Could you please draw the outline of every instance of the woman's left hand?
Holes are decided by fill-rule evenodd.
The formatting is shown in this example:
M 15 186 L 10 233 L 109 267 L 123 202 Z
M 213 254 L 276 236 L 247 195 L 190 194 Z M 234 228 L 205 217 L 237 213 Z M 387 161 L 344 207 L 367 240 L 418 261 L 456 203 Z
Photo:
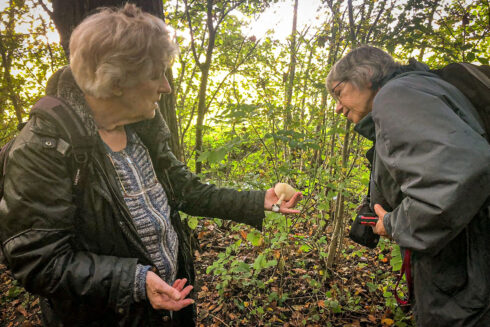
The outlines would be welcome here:
M 374 233 L 380 235 L 380 236 L 389 237 L 385 229 L 383 221 L 384 217 L 387 212 L 381 205 L 377 204 L 375 204 L 374 208 L 375 212 L 379 219 L 378 220 L 376 225 L 372 227 Z
M 289 201 L 282 201 L 279 212 L 283 214 L 297 214 L 301 212 L 299 210 L 289 209 L 294 207 L 302 198 L 302 193 L 297 191 Z M 264 206 L 265 210 L 272 211 L 272 205 L 276 203 L 279 199 L 275 193 L 274 188 L 271 188 L 266 191 L 264 202 Z

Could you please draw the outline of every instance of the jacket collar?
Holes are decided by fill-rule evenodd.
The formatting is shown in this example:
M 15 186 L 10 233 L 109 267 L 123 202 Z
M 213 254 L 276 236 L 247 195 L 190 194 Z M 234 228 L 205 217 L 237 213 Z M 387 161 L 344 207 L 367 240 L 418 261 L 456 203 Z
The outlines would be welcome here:
M 404 76 L 406 73 L 419 72 L 419 73 L 424 72 L 428 72 L 430 71 L 429 66 L 423 63 L 419 62 L 413 58 L 410 58 L 409 61 L 408 65 L 403 65 L 399 67 L 394 71 L 379 82 L 375 87 L 380 88 L 382 87 L 391 80 L 397 78 Z
M 61 98 L 66 101 L 82 120 L 90 135 L 97 135 L 97 127 L 94 120 L 89 106 L 86 101 L 83 93 L 77 84 L 74 78 L 70 66 L 65 66 L 56 72 L 48 81 L 46 89 L 46 94 Z M 165 141 L 170 138 L 171 133 L 160 112 L 158 110 L 155 116 L 152 120 L 147 120 L 136 123 L 130 125 L 133 130 L 138 134 L 147 147 L 155 145 L 159 142 Z
M 370 112 L 362 119 L 355 125 L 354 130 L 361 135 L 366 138 L 372 141 L 375 141 L 375 126 L 374 121 L 373 121 L 371 112 Z

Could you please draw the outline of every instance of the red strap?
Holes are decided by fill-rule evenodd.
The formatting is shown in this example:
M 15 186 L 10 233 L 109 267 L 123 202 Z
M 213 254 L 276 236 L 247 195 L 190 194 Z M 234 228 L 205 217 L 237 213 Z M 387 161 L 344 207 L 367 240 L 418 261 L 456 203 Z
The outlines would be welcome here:
M 401 271 L 396 284 L 394 292 L 395 293 L 395 297 L 399 305 L 405 306 L 410 304 L 410 301 L 413 288 L 412 282 L 411 271 L 411 261 L 410 263 L 411 252 L 408 248 L 405 251 L 403 263 L 401 269 Z M 406 300 L 402 300 L 398 295 L 398 286 L 405 273 L 408 289 L 408 297 Z

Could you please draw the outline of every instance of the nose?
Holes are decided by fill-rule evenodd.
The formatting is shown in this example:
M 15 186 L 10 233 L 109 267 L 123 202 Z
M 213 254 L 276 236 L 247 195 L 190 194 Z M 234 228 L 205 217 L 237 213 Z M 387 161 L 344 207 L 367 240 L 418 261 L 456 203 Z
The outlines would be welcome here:
M 165 75 L 165 73 L 162 78 L 159 86 L 158 93 L 162 94 L 170 94 L 172 90 L 168 81 Z
M 343 106 L 341 102 L 339 101 L 337 101 L 336 104 L 335 112 L 338 114 L 341 114 L 343 111 Z

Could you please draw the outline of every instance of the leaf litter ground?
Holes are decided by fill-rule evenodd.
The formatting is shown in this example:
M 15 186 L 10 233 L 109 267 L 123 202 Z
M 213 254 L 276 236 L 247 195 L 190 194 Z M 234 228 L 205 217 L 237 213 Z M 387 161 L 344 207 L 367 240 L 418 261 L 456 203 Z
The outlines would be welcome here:
M 270 251 L 271 257 L 277 259 L 277 264 L 262 270 L 256 275 L 233 275 L 206 273 L 206 269 L 215 262 L 219 254 L 225 252 L 226 248 L 240 240 L 242 244 L 239 249 L 233 252 L 234 261 L 241 261 L 252 265 L 256 257 L 266 249 L 264 243 L 254 247 L 246 241 L 246 235 L 253 230 L 243 225 L 230 224 L 220 227 L 211 220 L 201 220 L 196 232 L 200 245 L 200 251 L 195 251 L 195 263 L 197 272 L 196 291 L 195 297 L 198 304 L 198 326 L 338 326 L 351 327 L 374 326 L 412 326 L 411 314 L 408 310 L 400 311 L 391 295 L 396 277 L 389 263 L 390 255 L 388 249 L 380 249 L 368 250 L 344 238 L 341 252 L 331 270 L 325 270 L 323 261 L 318 254 L 322 251 L 327 251 L 328 244 L 322 249 L 305 251 L 298 239 L 312 234 L 315 228 L 306 224 L 295 229 L 295 237 L 290 236 L 279 250 Z M 40 315 L 39 298 L 26 292 L 13 278 L 4 265 L 0 265 L 0 326 L 15 327 L 42 326 Z M 327 241 L 331 233 L 327 228 Z

